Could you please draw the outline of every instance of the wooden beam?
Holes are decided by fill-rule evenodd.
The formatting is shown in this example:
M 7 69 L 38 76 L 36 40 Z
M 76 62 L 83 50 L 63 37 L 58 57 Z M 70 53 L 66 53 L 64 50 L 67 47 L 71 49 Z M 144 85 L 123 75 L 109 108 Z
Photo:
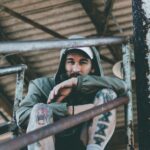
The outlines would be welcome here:
M 115 61 L 114 60 L 109 58 L 105 56 L 100 54 L 100 58 L 104 61 L 109 63 L 113 65 L 115 64 Z
M 3 119 L 8 122 L 9 120 L 5 114 L 1 111 L 0 110 L 0 114 Z
M 110 33 L 109 29 L 106 28 L 108 20 L 110 14 L 112 9 L 113 3 L 114 0 L 107 0 L 105 4 L 104 12 L 101 12 L 101 11 L 97 9 L 96 5 L 90 0 L 80 0 L 82 6 L 89 17 L 94 25 L 97 31 L 98 35 L 102 35 L 106 34 L 106 31 Z M 118 49 L 121 51 L 117 46 L 113 46 L 113 47 L 110 45 L 106 47 L 110 50 L 110 51 L 116 62 L 117 61 L 119 60 L 119 58 L 115 51 L 118 51 Z
M 5 110 L 6 110 L 9 115 L 12 115 L 13 107 L 13 100 L 11 100 L 9 96 L 8 96 L 4 90 L 2 85 L 0 85 L 0 96 L 3 101 L 1 101 L 2 105 L 4 105 Z
M 113 4 L 113 0 L 107 0 L 105 5 L 104 12 L 101 12 L 101 11 L 97 9 L 96 5 L 90 0 L 80 0 L 82 7 L 83 7 L 87 14 L 88 15 L 95 26 L 97 31 L 99 35 L 103 35 L 106 31 L 105 32 L 105 28 L 107 24 L 108 19 L 112 9 Z
M 107 30 L 107 25 L 109 18 L 109 17 L 111 13 L 114 1 L 115 0 L 106 0 L 105 4 L 104 13 L 103 11 L 104 16 L 103 27 L 104 30 L 103 31 L 104 34 Z
M 10 132 L 10 127 L 11 129 L 12 125 L 13 124 L 9 123 L 5 122 L 7 123 L 0 124 L 0 135 L 4 134 L 8 132 Z
M 1 5 L 0 6 L 1 10 L 21 20 L 22 20 L 22 21 L 27 23 L 35 27 L 36 28 L 40 29 L 40 30 L 44 31 L 44 32 L 54 36 L 54 37 L 61 38 L 65 38 L 65 37 L 54 31 L 36 22 L 30 19 L 23 15 L 18 13 L 11 9 L 5 6 Z
M 91 20 L 93 24 L 94 24 L 97 31 L 99 35 L 101 35 L 103 31 L 103 21 L 105 20 L 104 16 L 96 7 L 91 0 L 85 0 L 87 1 L 83 0 L 80 0 L 80 2 L 85 11 Z

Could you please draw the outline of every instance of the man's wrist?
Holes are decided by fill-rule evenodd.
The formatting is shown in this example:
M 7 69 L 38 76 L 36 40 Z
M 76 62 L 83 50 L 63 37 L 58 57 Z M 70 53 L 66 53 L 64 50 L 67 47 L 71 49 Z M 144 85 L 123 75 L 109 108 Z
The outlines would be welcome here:
M 75 77 L 74 78 L 73 76 L 72 81 L 73 86 L 77 86 L 78 79 Z
M 75 107 L 73 106 L 68 106 L 68 114 L 70 115 L 74 115 L 75 113 Z

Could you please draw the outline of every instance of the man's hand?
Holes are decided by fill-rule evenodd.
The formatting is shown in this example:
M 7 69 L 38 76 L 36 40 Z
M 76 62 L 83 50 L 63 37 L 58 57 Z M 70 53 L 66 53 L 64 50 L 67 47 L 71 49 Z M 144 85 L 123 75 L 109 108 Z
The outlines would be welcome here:
M 58 101 L 59 103 L 71 93 L 73 87 L 77 85 L 77 78 L 72 78 L 67 80 L 63 82 L 62 82 L 54 87 L 53 89 L 50 93 L 49 97 L 47 101 L 47 103 L 51 103 L 51 100 L 55 99 L 57 103 Z

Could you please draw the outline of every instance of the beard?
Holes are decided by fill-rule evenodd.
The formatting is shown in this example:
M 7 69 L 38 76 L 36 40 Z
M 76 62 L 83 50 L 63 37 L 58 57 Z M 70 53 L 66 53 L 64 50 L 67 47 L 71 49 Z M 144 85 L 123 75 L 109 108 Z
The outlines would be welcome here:
M 75 73 L 71 73 L 67 72 L 69 73 L 66 72 L 66 76 L 69 78 L 78 77 L 78 76 L 87 75 L 93 75 L 95 74 L 91 72 L 87 74 Z
M 78 73 L 71 73 L 71 74 L 66 72 L 66 73 L 61 74 L 60 77 L 61 81 L 66 80 L 71 78 L 80 76 L 82 74 Z
M 61 73 L 60 78 L 62 81 L 65 80 L 75 77 L 82 76 L 84 74 L 78 73 L 71 73 L 67 72 L 62 74 Z M 94 73 L 89 72 L 91 73 L 87 74 L 88 75 L 94 75 Z
M 80 73 L 71 73 L 71 74 L 67 76 L 71 78 L 73 77 L 77 77 L 81 75 Z

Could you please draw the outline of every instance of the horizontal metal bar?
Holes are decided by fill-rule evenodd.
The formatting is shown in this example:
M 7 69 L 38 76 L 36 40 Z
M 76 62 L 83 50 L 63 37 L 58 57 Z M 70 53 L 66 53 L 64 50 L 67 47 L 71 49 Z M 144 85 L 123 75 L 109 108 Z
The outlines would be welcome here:
M 0 76 L 8 75 L 11 74 L 16 73 L 20 71 L 22 71 L 28 68 L 27 67 L 27 66 L 23 64 L 19 65 L 11 66 L 0 67 Z
M 71 47 L 88 46 L 104 45 L 111 44 L 117 44 L 128 41 L 127 40 L 127 37 L 123 36 L 117 37 L 99 37 L 95 38 L 77 39 L 56 40 L 46 41 L 14 41 L 0 42 L 0 53 L 5 53 L 22 52 L 33 51 L 42 50 L 46 50 L 54 48 L 66 48 Z
M 108 102 L 108 103 L 94 107 L 94 108 L 88 110 L 73 116 L 70 116 L 66 118 L 64 118 L 54 123 L 55 124 L 48 125 L 39 129 L 33 131 L 27 134 L 20 136 L 16 138 L 0 144 L 0 150 L 6 150 L 11 148 L 11 150 L 13 150 L 20 149 L 20 148 L 39 140 L 49 136 L 52 135 L 56 134 L 68 128 L 70 128 L 81 123 L 91 119 L 92 118 L 100 114 L 104 113 L 121 105 L 129 103 L 128 102 L 128 98 L 126 97 L 120 97 Z

